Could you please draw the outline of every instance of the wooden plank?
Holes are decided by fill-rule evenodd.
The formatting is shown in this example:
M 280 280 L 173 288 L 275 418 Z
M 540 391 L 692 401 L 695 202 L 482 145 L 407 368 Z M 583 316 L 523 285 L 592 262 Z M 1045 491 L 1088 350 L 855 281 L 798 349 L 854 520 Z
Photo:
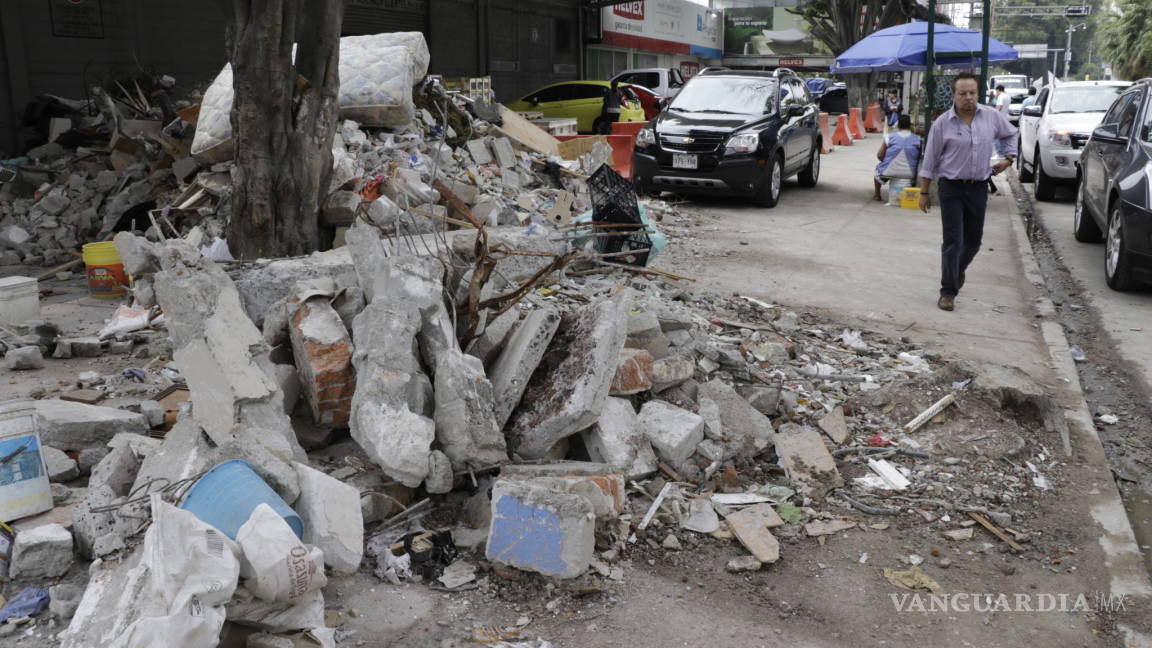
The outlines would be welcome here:
M 576 160 L 581 156 L 591 151 L 593 146 L 597 142 L 603 142 L 606 146 L 608 142 L 607 136 L 602 135 L 594 135 L 590 136 L 580 136 L 560 142 L 558 146 L 558 153 L 564 160 Z
M 546 155 L 558 155 L 559 140 L 542 130 L 530 121 L 504 106 L 499 105 L 502 125 L 494 129 L 503 135 L 507 136 L 523 148 Z
M 969 512 L 968 515 L 977 522 L 998 538 L 1006 543 L 1015 551 L 1020 552 L 1024 552 L 1024 547 L 1013 540 L 1002 531 L 996 527 L 980 514 L 975 512 Z

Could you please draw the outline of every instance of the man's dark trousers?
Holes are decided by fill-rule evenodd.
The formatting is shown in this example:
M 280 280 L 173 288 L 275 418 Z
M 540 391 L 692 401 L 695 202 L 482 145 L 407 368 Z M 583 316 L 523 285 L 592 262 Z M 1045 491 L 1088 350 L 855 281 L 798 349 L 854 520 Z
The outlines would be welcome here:
M 953 297 L 958 294 L 960 277 L 980 250 L 983 232 L 988 192 L 987 180 L 963 181 L 940 179 L 938 189 L 943 233 L 941 283 L 940 295 Z

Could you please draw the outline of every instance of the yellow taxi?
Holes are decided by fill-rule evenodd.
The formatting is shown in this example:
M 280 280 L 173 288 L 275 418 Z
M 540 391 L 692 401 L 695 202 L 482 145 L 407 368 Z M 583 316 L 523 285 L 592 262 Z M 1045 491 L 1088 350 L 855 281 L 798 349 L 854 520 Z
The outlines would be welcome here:
M 598 131 L 599 122 L 603 112 L 603 103 L 610 89 L 610 83 L 606 81 L 587 80 L 556 83 L 546 86 L 531 93 L 516 101 L 505 104 L 510 110 L 521 112 L 536 111 L 549 118 L 577 118 L 577 131 L 583 133 L 593 133 Z M 622 83 L 619 87 L 626 95 L 632 97 L 622 102 L 619 122 L 647 122 L 644 110 L 639 99 Z

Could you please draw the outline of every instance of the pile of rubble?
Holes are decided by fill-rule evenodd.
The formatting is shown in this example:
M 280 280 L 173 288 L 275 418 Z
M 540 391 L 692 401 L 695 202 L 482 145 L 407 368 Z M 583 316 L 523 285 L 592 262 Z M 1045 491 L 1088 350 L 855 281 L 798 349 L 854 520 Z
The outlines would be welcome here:
M 421 85 L 413 96 L 429 98 L 411 125 L 375 131 L 344 120 L 335 144 L 335 174 L 324 216 L 345 245 L 305 257 L 247 262 L 216 261 L 205 252 L 218 232 L 203 218 L 179 229 L 138 222 L 115 234 L 115 245 L 133 281 L 132 298 L 96 337 L 65 339 L 45 321 L 6 334 L 8 368 L 25 356 L 90 357 L 109 347 L 153 360 L 124 374 L 80 376 L 87 399 L 42 398 L 31 403 L 50 489 L 40 513 L 17 520 L 9 577 L 28 587 L 0 607 L 0 633 L 19 632 L 70 645 L 214 645 L 225 623 L 257 629 L 248 646 L 272 645 L 268 632 L 322 647 L 357 638 L 326 623 L 324 585 L 365 569 L 394 584 L 413 579 L 456 593 L 514 569 L 566 580 L 590 574 L 620 582 L 629 554 L 642 548 L 674 552 L 705 538 L 746 548 L 729 570 L 757 570 L 782 558 L 780 539 L 821 538 L 876 519 L 910 515 L 957 542 L 972 538 L 977 522 L 1023 551 L 1027 504 L 1060 477 L 1057 463 L 1040 437 L 1020 430 L 1066 433 L 1043 392 L 1016 370 L 948 364 L 907 344 L 820 323 L 755 298 L 695 295 L 688 280 L 643 265 L 655 254 L 603 253 L 593 242 L 606 232 L 578 224 L 597 203 L 585 180 L 608 159 L 603 142 L 593 142 L 568 161 L 516 121 Z M 204 199 L 204 185 L 219 169 L 186 186 L 186 205 Z M 636 209 L 656 220 L 671 207 L 649 200 Z

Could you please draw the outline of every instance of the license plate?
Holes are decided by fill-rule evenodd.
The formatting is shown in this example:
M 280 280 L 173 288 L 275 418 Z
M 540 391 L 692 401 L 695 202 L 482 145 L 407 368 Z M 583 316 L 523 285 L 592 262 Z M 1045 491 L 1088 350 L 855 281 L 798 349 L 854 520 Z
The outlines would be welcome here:
M 698 158 L 696 155 L 686 154 L 673 154 L 673 167 L 680 169 L 698 169 Z

